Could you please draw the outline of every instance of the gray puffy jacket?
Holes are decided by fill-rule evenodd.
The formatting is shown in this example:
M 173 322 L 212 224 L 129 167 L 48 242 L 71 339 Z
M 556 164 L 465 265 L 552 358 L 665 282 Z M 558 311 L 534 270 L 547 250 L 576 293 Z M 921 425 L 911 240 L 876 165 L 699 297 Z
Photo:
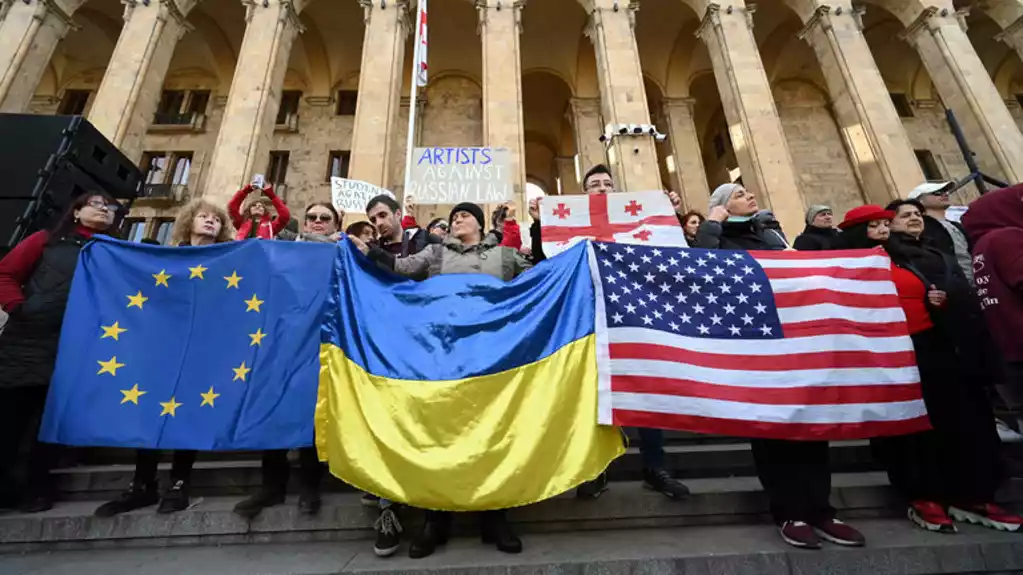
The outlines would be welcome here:
M 446 238 L 443 243 L 428 245 L 422 252 L 403 258 L 397 258 L 379 248 L 372 249 L 369 256 L 401 275 L 420 280 L 443 274 L 485 274 L 508 282 L 533 266 L 524 256 L 513 248 L 499 246 L 495 237 L 488 235 L 479 244 L 468 246 L 451 237 Z

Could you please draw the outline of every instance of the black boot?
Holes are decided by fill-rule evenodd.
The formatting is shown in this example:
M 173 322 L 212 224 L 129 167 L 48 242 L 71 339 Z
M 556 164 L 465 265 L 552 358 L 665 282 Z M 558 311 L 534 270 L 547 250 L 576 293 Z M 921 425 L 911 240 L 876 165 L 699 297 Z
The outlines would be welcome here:
M 305 486 L 301 488 L 298 503 L 298 510 L 301 515 L 310 516 L 316 516 L 321 508 L 322 502 L 318 486 Z
M 409 551 L 409 558 L 423 558 L 433 554 L 437 546 L 443 545 L 447 543 L 449 535 L 451 515 L 447 512 L 427 512 L 427 516 L 421 535 L 412 544 Z
M 483 543 L 494 544 L 498 550 L 507 553 L 520 553 L 522 549 L 522 542 L 514 533 L 507 520 L 505 510 L 489 511 L 481 513 L 481 539 Z
M 163 496 L 158 507 L 157 512 L 161 514 L 169 514 L 187 509 L 189 505 L 188 485 L 182 480 L 177 480 L 170 489 Z
M 123 513 L 153 505 L 160 501 L 156 482 L 150 482 L 137 485 L 133 483 L 116 499 L 103 504 L 95 510 L 94 515 L 98 517 L 107 518 Z
M 262 486 L 255 494 L 239 502 L 234 508 L 234 513 L 248 520 L 254 519 L 262 512 L 264 508 L 273 506 L 284 503 L 285 499 L 285 492 L 283 488 L 279 487 Z

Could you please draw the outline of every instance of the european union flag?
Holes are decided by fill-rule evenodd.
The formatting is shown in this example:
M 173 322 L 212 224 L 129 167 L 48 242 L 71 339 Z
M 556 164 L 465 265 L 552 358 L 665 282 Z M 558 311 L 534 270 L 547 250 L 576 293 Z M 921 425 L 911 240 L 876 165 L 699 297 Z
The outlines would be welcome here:
M 102 238 L 89 243 L 80 254 L 62 330 L 59 353 L 39 440 L 69 445 L 211 450 L 281 449 L 311 445 L 317 389 L 319 335 L 336 245 L 251 240 L 200 247 L 165 248 Z

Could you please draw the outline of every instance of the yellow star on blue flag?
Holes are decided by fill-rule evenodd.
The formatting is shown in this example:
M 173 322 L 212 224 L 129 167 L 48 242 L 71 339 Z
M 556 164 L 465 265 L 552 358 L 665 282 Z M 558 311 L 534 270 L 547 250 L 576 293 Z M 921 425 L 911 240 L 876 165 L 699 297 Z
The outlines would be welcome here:
M 311 445 L 319 371 L 318 353 L 323 309 L 337 245 L 327 244 L 257 241 L 232 242 L 203 247 L 164 248 L 99 237 L 83 247 L 69 298 L 59 352 L 40 435 L 43 441 L 68 445 L 201 450 L 247 450 L 284 449 Z M 268 326 L 288 337 L 267 337 Z

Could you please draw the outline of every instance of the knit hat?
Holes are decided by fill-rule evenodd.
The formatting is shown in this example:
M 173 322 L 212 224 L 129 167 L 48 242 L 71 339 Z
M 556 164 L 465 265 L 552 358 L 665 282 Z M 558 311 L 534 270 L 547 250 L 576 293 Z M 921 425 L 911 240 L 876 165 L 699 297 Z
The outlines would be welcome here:
M 817 215 L 825 211 L 832 211 L 830 207 L 826 205 L 811 205 L 808 209 L 805 215 L 805 223 L 811 226 L 814 220 Z
M 470 202 L 464 202 L 456 205 L 451 211 L 449 217 L 449 222 L 451 221 L 456 213 L 460 211 L 464 211 L 469 213 L 475 217 L 479 223 L 481 235 L 485 229 L 484 216 L 482 208 L 475 204 Z
M 885 219 L 890 220 L 894 218 L 895 213 L 887 210 L 878 205 L 866 205 L 851 209 L 847 212 L 844 219 L 838 226 L 841 229 L 845 229 L 855 225 L 872 221 Z
M 727 183 L 717 187 L 711 195 L 709 200 L 708 211 L 709 211 L 718 206 L 724 206 L 728 201 L 734 192 L 741 185 L 733 183 Z

